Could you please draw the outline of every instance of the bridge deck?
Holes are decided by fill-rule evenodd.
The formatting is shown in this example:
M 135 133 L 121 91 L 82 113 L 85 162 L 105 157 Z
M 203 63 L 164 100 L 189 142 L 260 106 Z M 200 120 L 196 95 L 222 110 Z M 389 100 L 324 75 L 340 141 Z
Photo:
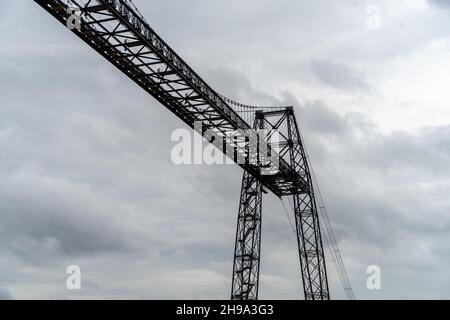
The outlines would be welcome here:
M 235 150 L 234 161 L 259 181 L 268 189 L 279 197 L 308 190 L 309 184 L 302 173 L 297 171 L 282 157 L 275 157 L 278 163 L 276 174 L 270 175 L 262 172 L 260 167 L 247 162 L 236 161 L 236 155 L 246 154 L 249 149 L 249 144 L 259 142 L 238 135 L 231 138 L 229 133 L 241 129 L 251 129 L 250 125 L 185 62 L 152 29 L 148 24 L 127 2 L 120 0 L 34 0 L 41 6 L 66 26 L 74 25 L 72 8 L 81 15 L 80 28 L 72 28 L 74 33 L 105 58 L 192 128 L 197 121 L 203 123 L 202 134 L 207 130 L 212 130 L 218 135 L 224 138 L 227 150 Z

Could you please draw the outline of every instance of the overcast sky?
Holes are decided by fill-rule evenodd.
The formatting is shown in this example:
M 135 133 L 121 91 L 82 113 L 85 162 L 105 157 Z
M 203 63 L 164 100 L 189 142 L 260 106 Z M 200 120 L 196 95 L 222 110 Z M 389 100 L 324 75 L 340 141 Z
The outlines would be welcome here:
M 216 90 L 247 104 L 294 104 L 297 115 L 357 298 L 367 299 L 420 298 L 450 298 L 450 0 L 361 1 L 239 0 L 134 0 L 151 25 Z M 175 166 L 170 160 L 172 131 L 186 126 L 32 1 L 4 1 L 0 16 L 0 293 L 0 298 L 27 299 L 153 298 L 229 299 L 237 212 L 242 170 L 235 166 Z M 296 242 L 277 198 L 265 196 L 260 299 L 302 298 Z M 382 269 L 382 290 L 370 292 L 366 287 L 366 267 L 377 264 Z M 65 284 L 68 265 L 79 265 L 82 270 L 82 291 L 68 291 Z M 345 298 L 332 262 L 328 259 L 332 298 Z M 367 9 L 374 5 L 380 10 L 380 29 L 369 29 Z

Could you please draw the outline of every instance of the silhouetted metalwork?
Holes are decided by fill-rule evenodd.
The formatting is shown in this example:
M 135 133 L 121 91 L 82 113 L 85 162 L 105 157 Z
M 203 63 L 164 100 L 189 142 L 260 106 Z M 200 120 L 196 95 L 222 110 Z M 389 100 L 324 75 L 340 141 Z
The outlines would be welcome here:
M 314 194 L 312 178 L 293 108 L 288 107 L 270 111 L 255 111 L 255 129 L 267 129 L 267 138 L 271 141 L 272 134 L 278 134 L 278 138 L 273 142 L 269 142 L 269 150 L 277 152 L 280 158 L 286 160 L 301 178 L 297 187 L 292 189 L 290 193 L 281 197 L 291 197 L 294 209 L 299 253 L 305 299 L 316 300 L 329 299 L 329 292 L 323 246 L 319 222 L 319 216 Z M 234 263 L 233 276 L 232 299 L 247 300 L 256 300 L 258 296 L 261 236 L 261 225 L 262 187 L 256 180 L 247 173 L 244 174 L 240 201 Z
M 279 197 L 292 197 L 295 205 L 295 214 L 303 283 L 306 299 L 329 299 L 328 287 L 322 242 L 317 211 L 309 168 L 292 108 L 279 108 L 263 109 L 238 104 L 218 94 L 156 34 L 129 0 L 34 0 L 67 27 L 75 15 L 79 20 L 79 28 L 71 28 L 75 34 L 188 125 L 196 130 L 195 123 L 200 121 L 203 125 L 199 133 L 204 134 L 210 130 L 224 139 L 225 150 L 233 150 L 232 159 L 244 169 L 244 174 L 239 211 L 233 279 L 232 299 L 258 299 L 261 229 L 262 188 L 266 188 Z M 266 140 L 266 145 L 261 148 L 259 137 L 252 136 L 248 137 L 239 132 L 252 128 L 253 119 L 257 124 L 257 128 L 267 128 L 272 134 L 278 129 L 282 134 L 282 140 L 275 145 Z M 255 162 L 247 160 L 238 162 L 239 157 L 248 157 L 250 148 L 255 145 L 271 154 L 269 160 L 277 158 L 277 166 L 273 168 L 275 174 L 268 174 L 261 169 L 268 165 L 260 162 L 259 153 Z
M 309 167 L 306 154 L 294 114 L 293 109 L 288 109 L 285 114 L 277 116 L 284 120 L 270 121 L 275 126 L 282 127 L 282 123 L 286 122 L 288 135 L 283 137 L 289 146 L 289 151 L 290 163 L 294 170 L 300 174 L 307 183 L 307 188 L 300 190 L 294 188 L 292 196 L 296 222 L 296 226 L 300 260 L 303 277 L 302 276 L 305 296 L 307 300 L 329 299 L 328 283 L 321 232 L 319 221 L 319 215 L 314 192 L 312 176 Z M 273 114 L 276 119 L 277 114 Z
M 244 172 L 242 182 L 236 236 L 231 299 L 234 300 L 258 300 L 260 260 L 262 212 L 262 184 L 247 172 Z M 258 130 L 258 128 L 263 129 L 263 119 L 258 116 L 255 120 L 254 130 Z
M 245 171 L 242 183 L 236 238 L 233 273 L 232 292 L 232 300 L 257 300 L 258 295 L 260 256 L 261 238 L 261 223 L 262 201 L 262 188 L 261 183 Z

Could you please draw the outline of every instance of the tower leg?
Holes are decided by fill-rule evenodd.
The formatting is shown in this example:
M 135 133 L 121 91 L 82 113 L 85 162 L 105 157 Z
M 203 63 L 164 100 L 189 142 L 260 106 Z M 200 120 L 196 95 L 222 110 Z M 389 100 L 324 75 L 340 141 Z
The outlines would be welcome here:
M 329 300 L 329 295 L 325 261 L 319 223 L 319 219 L 313 197 L 309 194 L 297 194 L 293 196 L 297 236 L 299 252 L 303 283 L 304 294 L 306 300 Z
M 233 275 L 231 300 L 258 300 L 258 295 L 260 257 L 261 231 L 262 195 L 262 184 L 249 174 L 245 172 L 242 182 L 237 228 L 235 250 L 234 258 Z
M 307 157 L 296 121 L 292 112 L 288 117 L 288 133 L 291 146 L 290 151 L 290 160 L 292 168 L 299 172 L 302 179 L 301 183 L 304 187 L 295 190 L 292 195 L 293 199 L 295 216 L 298 245 L 301 268 L 304 293 L 306 300 L 330 300 L 326 267 L 317 206 L 314 194 L 313 185 Z

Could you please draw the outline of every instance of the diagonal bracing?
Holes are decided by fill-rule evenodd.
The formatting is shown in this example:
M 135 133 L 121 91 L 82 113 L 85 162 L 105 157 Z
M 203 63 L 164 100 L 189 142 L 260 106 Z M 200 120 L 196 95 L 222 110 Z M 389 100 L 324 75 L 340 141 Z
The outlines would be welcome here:
M 71 28 L 76 35 L 179 118 L 190 127 L 198 130 L 203 135 L 211 130 L 224 141 L 224 150 L 233 150 L 231 157 L 244 171 L 240 201 L 233 273 L 232 299 L 241 300 L 258 299 L 261 234 L 262 191 L 264 187 L 279 197 L 292 197 L 294 204 L 298 243 L 305 299 L 329 299 L 328 283 L 317 209 L 308 163 L 292 108 L 274 108 L 265 110 L 238 104 L 216 93 L 149 25 L 130 0 L 33 0 L 63 24 Z M 250 119 L 256 119 L 256 129 L 268 128 L 270 134 L 261 147 L 259 135 L 244 136 L 241 132 L 252 128 Z M 271 174 L 263 173 L 259 150 L 269 150 L 268 160 L 278 165 Z M 249 153 L 254 145 L 258 146 L 257 164 L 251 163 Z M 271 143 L 270 137 L 275 131 L 280 132 L 281 141 Z M 249 119 L 243 114 L 252 112 Z M 247 161 L 237 161 L 241 156 Z M 200 130 L 196 123 L 201 123 Z M 80 23 L 73 25 L 74 20 Z

